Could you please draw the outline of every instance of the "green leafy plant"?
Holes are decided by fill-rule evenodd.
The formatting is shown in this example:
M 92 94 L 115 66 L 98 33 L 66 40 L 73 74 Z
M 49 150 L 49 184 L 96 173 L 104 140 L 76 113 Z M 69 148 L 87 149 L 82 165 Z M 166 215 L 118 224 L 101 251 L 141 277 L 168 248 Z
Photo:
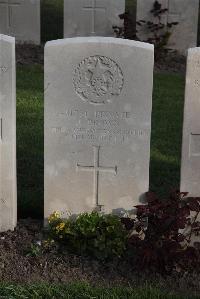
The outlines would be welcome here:
M 60 215 L 57 213 L 52 214 L 49 218 L 49 233 L 51 237 L 56 241 L 63 245 L 67 246 L 68 250 L 81 255 L 86 255 L 94 257 L 98 259 L 104 260 L 122 256 L 126 248 L 127 234 L 123 224 L 118 216 L 110 215 L 102 215 L 96 212 L 88 213 L 80 214 L 76 219 L 70 218 L 65 220 L 61 219 Z
M 32 257 L 36 257 L 41 255 L 42 254 L 42 250 L 40 245 L 38 244 L 32 243 L 28 249 L 26 251 L 26 256 Z
M 137 215 L 132 219 L 128 217 L 119 218 L 113 215 L 101 215 L 96 212 L 80 214 L 76 219 L 71 218 L 64 220 L 60 217 L 59 213 L 52 214 L 49 219 L 49 231 L 50 237 L 58 243 L 67 247 L 67 249 L 77 254 L 91 256 L 101 260 L 105 260 L 123 256 L 140 271 L 144 269 L 151 271 L 156 271 L 165 274 L 174 271 L 183 272 L 192 270 L 199 266 L 200 268 L 200 224 L 199 220 L 200 210 L 200 198 L 190 198 L 187 193 L 181 193 L 175 190 L 166 199 L 161 199 L 155 194 L 151 192 L 146 193 L 146 204 L 136 206 L 137 210 Z
M 117 38 L 123 38 L 132 40 L 136 40 L 139 38 L 137 38 L 135 22 L 134 23 L 133 18 L 131 14 L 128 11 L 124 13 L 119 15 L 120 20 L 124 21 L 122 26 L 113 26 L 114 33 Z
M 163 19 L 168 11 L 168 9 L 163 7 L 163 6 L 160 2 L 156 0 L 153 4 L 153 6 L 150 12 L 152 17 L 151 20 L 140 20 L 136 22 L 137 28 L 141 27 L 147 34 L 148 38 L 142 41 L 138 35 L 138 31 L 134 23 L 130 12 L 126 12 L 118 16 L 124 23 L 122 27 L 117 26 L 113 26 L 114 32 L 117 38 L 124 38 L 133 40 L 137 40 L 150 43 L 154 45 L 155 51 L 155 58 L 158 59 L 164 53 L 170 50 L 168 46 L 169 40 L 173 31 L 173 27 L 178 25 L 178 22 L 171 22 L 163 23 Z

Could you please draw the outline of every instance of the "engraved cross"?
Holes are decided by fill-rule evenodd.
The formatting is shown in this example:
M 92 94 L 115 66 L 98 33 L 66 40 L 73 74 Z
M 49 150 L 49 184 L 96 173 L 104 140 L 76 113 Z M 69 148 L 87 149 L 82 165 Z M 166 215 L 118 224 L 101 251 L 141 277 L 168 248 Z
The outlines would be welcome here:
M 80 171 L 86 171 L 93 172 L 93 186 L 94 198 L 96 206 L 96 208 L 101 210 L 102 205 L 99 204 L 99 173 L 101 172 L 115 174 L 116 176 L 117 172 L 117 166 L 114 167 L 100 166 L 100 146 L 93 146 L 94 156 L 94 164 L 93 166 L 89 166 L 78 164 L 77 165 L 77 170 Z
M 12 25 L 12 8 L 20 5 L 22 3 L 16 2 L 18 1 L 14 2 L 9 2 L 12 0 L 6 0 L 2 1 L 2 0 L 0 2 L 0 6 L 1 4 L 3 5 L 7 5 L 8 13 L 8 29 L 10 29 Z
M 84 5 L 83 10 L 88 10 L 92 12 L 92 32 L 90 33 L 95 34 L 95 19 L 97 11 L 104 11 L 104 12 L 106 11 L 106 7 L 98 7 L 96 1 L 98 0 L 91 0 L 92 2 L 92 4 L 90 5 L 85 6 Z
M 180 18 L 180 13 L 176 12 L 174 12 L 171 10 L 171 6 L 170 4 L 171 0 L 168 0 L 168 6 L 167 19 L 167 23 L 171 23 L 170 17 L 171 18 L 173 18 L 173 20 L 171 21 L 175 22 L 179 22 Z

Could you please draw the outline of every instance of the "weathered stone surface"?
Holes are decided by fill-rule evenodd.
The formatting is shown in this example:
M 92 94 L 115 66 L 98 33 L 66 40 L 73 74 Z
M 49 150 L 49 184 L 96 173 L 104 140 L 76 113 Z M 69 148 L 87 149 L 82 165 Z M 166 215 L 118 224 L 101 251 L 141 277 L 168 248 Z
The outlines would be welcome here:
M 125 0 L 70 0 L 64 0 L 64 37 L 89 36 L 114 36 L 113 26 L 120 26 L 123 24 L 119 17 L 119 15 L 125 12 Z
M 199 119 L 200 111 L 200 54 L 200 48 L 192 48 L 194 49 L 189 49 L 188 54 L 187 70 L 186 79 L 185 104 L 184 117 L 183 140 L 182 153 L 181 176 L 181 190 L 187 192 L 192 196 L 200 196 L 200 123 Z
M 17 206 L 16 177 L 16 92 L 15 83 L 16 79 L 15 68 L 15 39 L 11 37 L 0 35 L 0 231 L 12 230 L 16 226 L 17 216 Z
M 200 197 L 200 120 L 199 122 L 200 109 L 200 48 L 193 48 L 188 50 L 187 69 L 186 78 L 185 101 L 184 115 L 183 134 L 182 150 L 181 173 L 181 183 L 180 190 L 183 192 L 188 192 L 190 197 Z M 192 243 L 199 242 L 199 236 L 192 235 Z M 183 233 L 189 233 L 192 227 L 188 227 Z M 192 218 L 196 216 L 196 213 L 192 213 Z M 198 217 L 198 221 L 200 221 L 200 217 Z
M 69 212 L 75 214 L 86 211 L 99 210 L 109 213 L 119 213 L 123 211 L 133 211 L 134 207 L 142 198 L 143 193 L 147 191 L 149 186 L 149 165 L 153 74 L 153 46 L 148 44 L 126 40 L 113 38 L 89 37 L 91 38 L 74 38 L 51 42 L 47 43 L 45 50 L 45 217 L 56 210 Z
M 163 6 L 163 8 L 167 8 L 168 10 L 162 19 L 162 23 L 165 24 L 174 22 L 178 22 L 179 24 L 173 27 L 171 36 L 169 40 L 168 47 L 179 51 L 184 54 L 188 48 L 195 47 L 197 43 L 198 24 L 199 6 L 199 0 L 161 0 L 159 1 Z M 153 6 L 154 0 L 138 0 L 137 5 L 137 20 L 150 20 L 154 20 L 150 11 Z M 147 38 L 151 36 L 147 31 L 138 26 L 138 35 L 141 40 L 147 40 Z
M 40 44 L 40 0 L 0 0 L 0 33 L 6 34 L 15 37 L 17 42 L 24 42 L 29 43 Z

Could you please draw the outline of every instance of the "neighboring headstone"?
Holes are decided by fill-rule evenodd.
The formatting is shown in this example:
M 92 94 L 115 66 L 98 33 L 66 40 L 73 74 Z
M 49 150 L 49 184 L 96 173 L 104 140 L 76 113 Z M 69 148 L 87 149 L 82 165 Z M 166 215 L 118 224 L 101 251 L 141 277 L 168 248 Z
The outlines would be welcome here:
M 125 0 L 64 0 L 64 37 L 89 36 L 114 36 L 113 26 L 122 26 L 123 22 L 120 20 L 119 15 L 125 13 Z
M 29 43 L 40 44 L 40 0 L 0 0 L 0 33 L 6 34 L 15 37 L 17 42 L 24 42 Z
M 180 24 L 173 26 L 171 30 L 172 34 L 169 40 L 168 48 L 174 49 L 179 51 L 184 54 L 188 48 L 195 47 L 197 44 L 198 24 L 199 8 L 199 0 L 159 0 L 159 3 L 161 3 L 163 8 L 167 8 L 168 12 L 162 17 L 162 23 L 166 25 L 168 23 L 177 22 Z M 137 0 L 137 21 L 142 20 L 150 21 L 154 20 L 150 12 L 153 7 L 155 0 Z M 138 35 L 141 40 L 148 40 L 146 39 L 152 35 L 142 27 L 138 26 Z
M 15 83 L 16 79 L 15 68 L 15 39 L 11 37 L 3 35 L 0 35 L 0 232 L 8 230 L 13 230 L 16 225 L 17 219 L 17 208 L 16 175 L 16 90 Z
M 186 81 L 185 106 L 184 115 L 183 141 L 182 152 L 181 179 L 181 190 L 185 192 L 189 192 L 190 196 L 200 197 L 200 120 L 199 122 L 200 109 L 200 48 L 189 49 L 188 54 Z
M 200 48 L 194 48 L 188 50 L 187 69 L 186 78 L 185 101 L 184 115 L 183 134 L 182 150 L 181 173 L 181 183 L 180 190 L 183 192 L 189 192 L 188 197 L 200 197 L 200 122 L 199 118 L 200 112 Z M 199 242 L 199 236 L 192 235 L 192 243 Z M 190 232 L 190 227 L 184 231 Z M 196 212 L 194 215 L 196 216 Z
M 113 38 L 92 37 L 88 38 L 73 38 L 47 43 L 45 50 L 45 219 L 54 211 L 67 211 L 72 214 L 78 214 L 82 212 L 96 210 L 108 213 L 118 213 L 126 211 L 133 212 L 134 206 L 138 204 L 149 187 L 149 168 L 152 100 L 153 70 L 153 61 L 154 53 L 152 45 L 128 40 Z

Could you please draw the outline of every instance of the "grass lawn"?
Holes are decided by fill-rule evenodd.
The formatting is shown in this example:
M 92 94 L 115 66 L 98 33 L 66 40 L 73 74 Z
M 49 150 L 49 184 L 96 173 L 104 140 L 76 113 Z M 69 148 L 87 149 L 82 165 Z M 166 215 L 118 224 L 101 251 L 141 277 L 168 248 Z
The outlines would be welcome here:
M 18 172 L 18 205 L 19 217 L 43 217 L 43 70 L 41 66 L 25 66 L 18 68 L 17 73 L 17 150 Z M 151 167 L 150 168 L 150 184 L 151 190 L 164 194 L 174 187 L 179 187 L 180 158 L 181 150 L 182 121 L 184 94 L 184 79 L 181 75 L 156 74 L 154 78 L 153 110 L 152 121 Z
M 147 286 L 142 287 L 138 288 L 127 288 L 123 287 L 113 288 L 100 288 L 92 287 L 88 285 L 84 284 L 73 284 L 71 285 L 38 285 L 24 286 L 4 285 L 0 285 L 0 294 L 1 298 L 18 299 L 54 299 L 105 299 L 126 299 L 130 298 L 135 299 L 191 299 L 195 297 L 188 297 L 184 296 L 172 295 L 168 294 L 164 291 L 155 287 Z M 200 298 L 199 296 L 194 298 Z
M 44 168 L 43 157 L 44 154 L 43 149 L 43 125 L 44 121 L 43 110 L 43 72 L 42 67 L 22 67 L 17 69 L 17 158 L 18 192 L 18 203 L 19 207 L 18 212 L 18 216 L 21 218 L 29 216 L 33 217 L 43 217 L 43 177 L 44 173 L 43 168 Z
M 150 179 L 150 186 L 151 190 L 164 194 L 165 194 L 174 188 L 179 188 L 180 174 L 180 163 L 181 155 L 182 133 L 183 117 L 184 95 L 184 77 L 176 74 L 156 74 L 154 77 L 153 109 L 152 120 L 151 154 Z

